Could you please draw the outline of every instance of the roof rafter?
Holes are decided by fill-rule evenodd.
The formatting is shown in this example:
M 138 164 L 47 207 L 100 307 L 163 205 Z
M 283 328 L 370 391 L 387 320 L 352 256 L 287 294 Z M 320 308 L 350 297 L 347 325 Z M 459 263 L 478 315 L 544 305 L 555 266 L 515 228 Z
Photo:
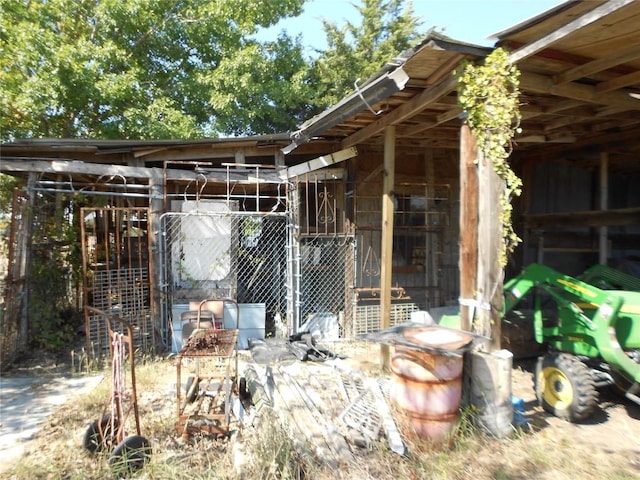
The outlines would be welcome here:
M 511 53 L 509 57 L 511 63 L 516 63 L 546 48 L 579 29 L 597 21 L 602 18 L 629 4 L 636 0 L 611 0 L 578 17 L 574 20 L 552 31 L 535 41 Z
M 451 74 L 432 87 L 425 90 L 420 94 L 383 117 L 351 135 L 343 140 L 342 144 L 342 148 L 348 148 L 362 142 L 384 130 L 387 126 L 394 125 L 407 119 L 422 111 L 425 107 L 454 90 L 457 84 L 457 78 Z
M 633 60 L 640 58 L 640 46 L 633 46 L 632 48 L 619 52 L 613 55 L 607 56 L 567 70 L 557 75 L 553 78 L 555 84 L 562 84 L 570 82 L 574 80 L 594 74 Z
M 631 110 L 640 110 L 640 102 L 630 97 L 626 93 L 619 91 L 600 93 L 596 87 L 589 85 L 574 83 L 558 85 L 553 82 L 553 79 L 547 76 L 528 72 L 523 72 L 520 82 L 520 88 L 524 90 L 529 90 L 538 93 L 544 93 L 595 104 L 621 107 Z
M 596 87 L 596 90 L 601 93 L 608 92 L 620 88 L 626 87 L 640 82 L 640 71 L 621 76 L 611 80 L 599 83 Z
M 410 137 L 415 136 L 426 130 L 430 129 L 454 119 L 461 115 L 462 111 L 461 107 L 456 107 L 436 116 L 434 120 L 421 122 L 411 128 L 400 129 L 396 132 L 397 136 L 406 137 Z

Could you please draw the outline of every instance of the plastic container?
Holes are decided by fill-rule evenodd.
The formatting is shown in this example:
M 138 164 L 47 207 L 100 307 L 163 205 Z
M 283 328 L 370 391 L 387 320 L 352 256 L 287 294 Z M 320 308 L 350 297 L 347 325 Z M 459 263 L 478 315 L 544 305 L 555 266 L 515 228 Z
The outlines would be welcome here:
M 513 354 L 505 349 L 493 352 L 470 352 L 471 375 L 470 402 L 479 410 L 476 418 L 478 423 L 487 433 L 498 438 L 508 437 L 513 431 L 512 423 L 513 417 L 512 392 L 511 385 L 512 362 Z

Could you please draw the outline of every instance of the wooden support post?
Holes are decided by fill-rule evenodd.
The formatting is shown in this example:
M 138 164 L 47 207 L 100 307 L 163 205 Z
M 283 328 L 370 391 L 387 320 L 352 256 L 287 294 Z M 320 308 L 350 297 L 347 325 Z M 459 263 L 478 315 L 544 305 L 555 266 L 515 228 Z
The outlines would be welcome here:
M 477 149 L 476 140 L 467 124 L 462 126 L 460 136 L 460 220 L 460 299 L 465 300 L 475 299 L 477 265 L 478 213 L 478 182 L 476 161 L 477 157 Z M 462 330 L 471 331 L 473 310 L 462 301 L 460 305 L 461 326 Z
M 160 249 L 157 243 L 157 237 L 156 232 L 159 232 L 161 227 L 159 220 L 164 210 L 164 200 L 166 197 L 164 176 L 162 170 L 153 168 L 149 180 L 149 191 L 151 195 L 149 202 L 149 216 L 147 225 L 148 245 L 149 248 L 148 255 L 151 260 L 148 267 L 152 293 L 150 306 L 151 314 L 151 318 L 160 318 L 159 313 L 161 310 L 161 298 L 159 276 L 161 266 Z M 169 328 L 169 325 L 160 325 L 161 331 L 165 328 Z M 156 331 L 156 327 L 153 330 L 155 337 Z M 154 343 L 159 339 L 153 338 Z
M 425 254 L 424 261 L 425 285 L 430 289 L 427 296 L 427 308 L 434 306 L 440 305 L 441 290 L 440 290 L 438 270 L 439 265 L 438 258 L 438 240 L 436 232 L 427 231 L 425 241 Z M 428 184 L 436 184 L 434 169 L 433 149 L 429 149 L 424 152 L 424 159 L 425 177 Z M 437 189 L 433 186 L 427 186 L 425 189 L 425 207 L 427 211 L 435 208 L 431 199 L 438 195 Z M 428 212 L 425 216 L 425 225 L 430 225 L 433 221 L 433 214 Z
M 600 210 L 604 212 L 608 209 L 608 152 L 602 152 L 600 156 L 600 182 L 599 180 L 600 190 L 599 194 L 600 198 Z M 608 226 L 601 226 L 599 229 L 599 263 L 603 265 L 607 265 L 608 253 Z
M 478 191 L 478 234 L 477 257 L 478 263 L 476 277 L 476 313 L 473 331 L 488 337 L 492 338 L 492 350 L 499 350 L 501 341 L 501 324 L 503 271 L 500 259 L 503 248 L 501 213 L 502 193 L 505 187 L 504 182 L 497 174 L 494 169 L 491 160 L 485 158 L 481 155 L 478 162 L 478 185 L 482 186 Z
M 35 199 L 36 198 L 35 187 L 38 180 L 38 172 L 29 172 L 28 177 L 27 186 L 28 204 L 23 221 L 25 228 L 19 227 L 24 233 L 25 246 L 21 249 L 24 254 L 20 259 L 21 264 L 20 269 L 20 276 L 24 276 L 24 286 L 21 301 L 20 334 L 20 348 L 25 347 L 30 331 L 30 327 L 31 319 L 29 315 L 29 305 L 32 282 L 32 266 L 33 257 L 32 252 L 34 223 Z
M 395 126 L 389 126 L 385 128 L 384 147 L 383 193 L 382 202 L 382 223 L 381 266 L 380 284 L 381 290 L 380 306 L 381 318 L 381 330 L 390 327 L 391 300 L 393 239 L 394 229 L 394 200 L 395 166 Z M 388 345 L 381 345 L 381 366 L 384 371 L 388 371 L 390 367 L 390 350 Z
M 477 149 L 476 139 L 467 125 L 463 125 L 461 130 L 460 205 L 460 290 L 461 302 L 460 309 L 462 329 L 475 332 L 492 338 L 492 349 L 500 349 L 501 326 L 503 271 L 500 262 L 500 253 L 502 249 L 502 227 L 500 221 L 501 195 L 504 189 L 504 181 L 496 174 L 490 161 L 481 157 Z
M 533 162 L 529 161 L 524 161 L 522 168 L 522 176 L 523 186 L 521 200 L 522 207 L 525 214 L 531 211 L 532 201 L 532 188 L 529 186 L 533 184 Z M 528 247 L 534 238 L 533 232 L 528 228 L 522 228 L 522 244 L 523 248 L 519 249 L 522 253 L 520 265 L 525 266 L 532 263 L 531 257 L 532 257 L 531 249 Z

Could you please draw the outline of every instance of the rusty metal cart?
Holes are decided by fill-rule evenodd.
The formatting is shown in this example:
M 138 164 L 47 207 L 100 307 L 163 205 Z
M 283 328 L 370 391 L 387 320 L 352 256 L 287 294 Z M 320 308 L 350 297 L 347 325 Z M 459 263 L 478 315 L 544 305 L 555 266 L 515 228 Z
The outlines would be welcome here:
M 224 304 L 231 304 L 236 313 L 236 329 L 216 328 L 216 322 L 207 324 L 206 328 L 202 328 L 200 311 L 205 303 L 213 300 L 203 300 L 200 304 L 195 327 L 184 341 L 176 360 L 177 379 L 176 383 L 177 397 L 177 415 L 176 430 L 185 440 L 195 433 L 223 436 L 228 435 L 230 430 L 232 396 L 238 394 L 238 351 L 239 307 L 235 300 L 223 299 Z M 186 385 L 186 392 L 183 397 L 181 380 L 183 363 L 191 359 L 194 360 L 196 371 L 194 376 L 190 376 Z M 200 369 L 207 371 L 202 375 Z
M 112 371 L 112 387 L 109 401 L 105 405 L 101 417 L 89 425 L 83 440 L 83 447 L 92 453 L 113 449 L 109 461 L 111 469 L 118 475 L 130 473 L 141 469 L 150 458 L 152 450 L 149 441 L 141 435 L 140 422 L 137 399 L 135 368 L 135 360 L 133 344 L 134 337 L 132 325 L 118 316 L 111 315 L 92 307 L 85 307 L 90 314 L 104 318 L 108 333 Z M 127 436 L 128 417 L 133 412 L 135 428 L 135 435 Z M 127 387 L 125 364 L 128 358 L 130 365 L 130 379 Z

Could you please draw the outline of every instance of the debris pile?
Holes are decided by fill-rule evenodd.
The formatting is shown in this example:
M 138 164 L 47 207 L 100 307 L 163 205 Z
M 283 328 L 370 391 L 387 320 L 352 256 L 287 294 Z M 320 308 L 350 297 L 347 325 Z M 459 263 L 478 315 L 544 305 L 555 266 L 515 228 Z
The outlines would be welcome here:
M 302 335 L 285 342 L 279 341 L 254 343 L 254 358 L 258 358 L 259 362 L 248 364 L 244 374 L 254 407 L 254 423 L 275 420 L 286 429 L 297 447 L 319 465 L 334 467 L 348 463 L 362 450 L 370 449 L 383 433 L 391 450 L 399 454 L 405 454 L 405 447 L 391 414 L 386 398 L 387 384 L 378 379 L 368 377 L 361 372 L 353 369 L 337 355 L 316 343 L 311 336 Z M 270 355 L 265 351 L 271 348 Z

